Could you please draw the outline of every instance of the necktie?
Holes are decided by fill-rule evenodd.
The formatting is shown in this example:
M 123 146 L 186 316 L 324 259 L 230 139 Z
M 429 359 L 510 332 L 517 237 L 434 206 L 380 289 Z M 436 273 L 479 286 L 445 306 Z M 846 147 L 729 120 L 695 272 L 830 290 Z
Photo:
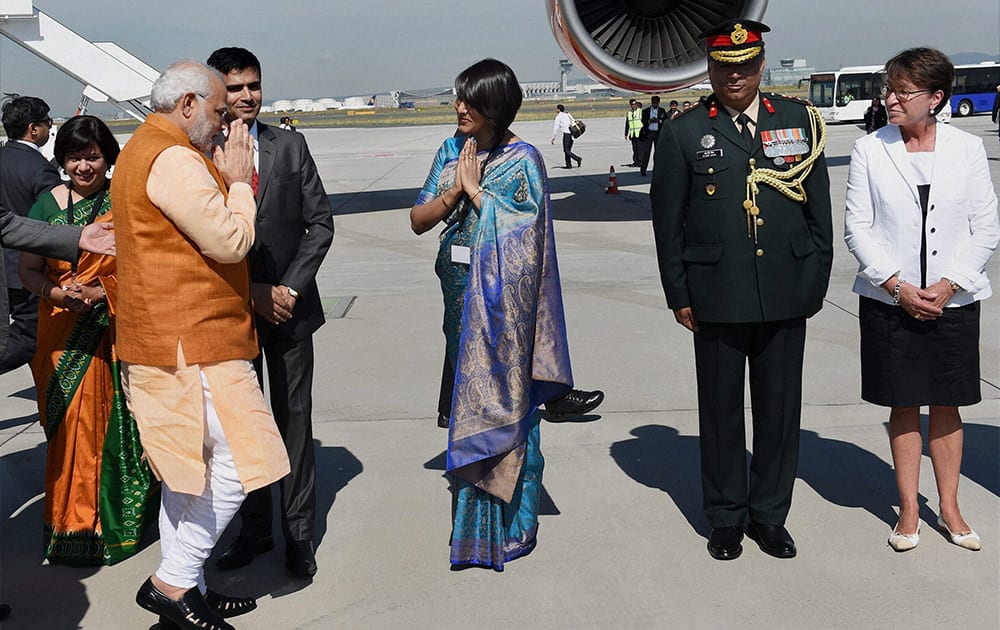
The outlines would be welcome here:
M 751 119 L 744 113 L 740 113 L 737 117 L 737 121 L 741 127 L 741 135 L 749 149 L 753 143 L 753 134 L 750 130 L 749 126 Z
M 257 196 L 258 190 L 258 174 L 256 166 L 253 171 L 252 180 L 252 189 L 255 197 Z

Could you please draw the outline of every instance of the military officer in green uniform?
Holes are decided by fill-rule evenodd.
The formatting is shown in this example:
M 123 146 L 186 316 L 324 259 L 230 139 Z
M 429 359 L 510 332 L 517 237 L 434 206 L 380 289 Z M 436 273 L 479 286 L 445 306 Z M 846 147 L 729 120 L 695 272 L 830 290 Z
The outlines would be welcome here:
M 705 515 L 712 528 L 708 543 L 709 553 L 718 560 L 736 559 L 742 552 L 743 529 L 766 553 L 783 558 L 795 557 L 796 547 L 784 524 L 789 511 L 798 458 L 802 372 L 806 319 L 820 310 L 829 280 L 833 251 L 829 180 L 823 152 L 825 129 L 817 111 L 803 101 L 758 92 L 764 66 L 762 33 L 771 29 L 752 20 L 732 20 L 705 30 L 712 95 L 665 127 L 659 137 L 650 195 L 659 269 L 668 304 L 677 322 L 693 332 L 698 391 L 701 468 Z M 753 433 L 752 458 L 747 473 L 744 407 L 744 377 L 749 364 Z

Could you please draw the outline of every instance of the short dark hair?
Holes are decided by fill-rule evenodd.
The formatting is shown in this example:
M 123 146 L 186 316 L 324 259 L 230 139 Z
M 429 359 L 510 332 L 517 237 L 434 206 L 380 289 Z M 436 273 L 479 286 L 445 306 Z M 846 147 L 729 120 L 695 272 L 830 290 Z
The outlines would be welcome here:
M 241 71 L 249 68 L 255 70 L 260 77 L 261 73 L 261 67 L 258 58 L 251 52 L 245 48 L 237 47 L 224 47 L 216 50 L 210 55 L 207 61 L 207 65 L 215 69 L 225 76 L 234 71 Z
M 556 107 L 558 111 L 563 112 L 565 111 L 565 108 L 563 104 L 557 104 Z
M 669 103 L 670 106 L 676 106 L 678 105 L 678 101 L 676 100 L 671 100 Z
M 455 79 L 456 97 L 480 112 L 492 128 L 491 149 L 496 148 L 511 125 L 522 103 L 523 96 L 518 80 L 510 67 L 496 59 L 488 58 L 480 61 L 461 72 Z
M 9 94 L 9 100 L 2 106 L 2 125 L 9 140 L 16 140 L 24 137 L 30 124 L 47 121 L 50 109 L 43 99 L 31 96 L 22 96 L 15 94 Z
M 940 51 L 932 48 L 924 47 L 905 49 L 885 63 L 887 81 L 891 83 L 903 79 L 913 83 L 918 89 L 928 89 L 931 93 L 942 90 L 944 97 L 932 112 L 935 116 L 949 103 L 955 77 L 954 66 L 948 57 Z
M 79 115 L 69 119 L 58 130 L 54 145 L 54 156 L 59 165 L 64 165 L 67 155 L 80 151 L 92 145 L 96 145 L 100 150 L 108 166 L 115 164 L 120 151 L 120 146 L 112 133 L 105 123 L 96 117 L 88 115 Z
M 655 95 L 651 97 L 651 103 L 656 103 L 657 105 L 660 101 L 661 100 L 659 96 L 655 96 Z

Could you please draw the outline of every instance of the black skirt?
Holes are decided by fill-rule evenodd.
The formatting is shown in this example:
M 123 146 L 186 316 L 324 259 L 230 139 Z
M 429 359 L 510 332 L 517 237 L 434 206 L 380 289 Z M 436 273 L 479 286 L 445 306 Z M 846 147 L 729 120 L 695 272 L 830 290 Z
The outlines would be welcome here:
M 888 407 L 937 406 L 964 406 L 981 402 L 979 355 L 980 309 L 978 301 L 962 307 L 945 308 L 942 316 L 934 320 L 917 320 L 900 307 L 861 296 L 859 307 L 861 343 L 862 397 L 867 402 Z

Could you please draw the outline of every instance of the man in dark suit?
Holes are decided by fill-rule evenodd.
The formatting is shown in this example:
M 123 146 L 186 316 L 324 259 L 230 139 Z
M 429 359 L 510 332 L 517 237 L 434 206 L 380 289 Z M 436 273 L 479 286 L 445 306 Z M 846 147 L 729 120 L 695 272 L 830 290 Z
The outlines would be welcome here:
M 797 466 L 801 404 L 801 385 L 806 319 L 820 310 L 829 280 L 833 250 L 829 180 L 822 148 L 826 135 L 819 112 L 799 100 L 758 93 L 764 65 L 762 33 L 770 29 L 751 20 L 733 20 L 706 31 L 709 76 L 715 93 L 664 127 L 660 137 L 651 190 L 653 221 L 661 280 L 676 321 L 694 333 L 704 511 L 712 528 L 707 547 L 713 558 L 724 560 L 740 556 L 744 531 L 768 554 L 788 559 L 796 554 L 795 544 L 783 525 L 789 510 Z M 748 476 L 745 450 L 744 377 L 749 363 L 753 430 L 753 453 Z
M 641 119 L 642 124 L 645 134 L 642 140 L 641 152 L 639 165 L 641 176 L 646 176 L 649 162 L 653 149 L 658 137 L 663 124 L 667 119 L 667 111 L 660 107 L 660 96 L 651 96 L 651 106 L 642 110 Z
M 253 53 L 243 48 L 228 47 L 214 51 L 206 63 L 223 74 L 227 92 L 228 119 L 241 118 L 255 138 L 257 221 L 255 242 L 248 256 L 261 352 L 254 364 L 262 383 L 265 359 L 272 412 L 284 440 L 291 465 L 291 473 L 279 482 L 282 526 L 286 545 L 286 566 L 293 575 L 310 578 L 317 570 L 312 539 L 316 514 L 315 459 L 312 437 L 313 334 L 325 321 L 315 277 L 333 239 L 334 230 L 331 206 L 304 138 L 298 132 L 279 129 L 257 121 L 262 99 L 260 63 Z M 219 569 L 233 569 L 249 564 L 255 555 L 273 548 L 271 495 L 269 488 L 251 492 L 240 509 L 241 533 L 217 561 Z
M 52 124 L 47 103 L 36 97 L 15 95 L 2 107 L 2 121 L 8 140 L 0 150 L 0 204 L 17 215 L 26 216 L 38 197 L 61 183 L 57 169 L 42 156 L 40 149 L 49 139 Z M 6 352 L 0 352 L 0 374 L 13 370 L 29 362 L 35 353 L 38 316 L 38 299 L 23 287 L 18 274 L 18 252 L 9 250 L 4 253 L 5 281 L 7 287 L 4 298 L 8 306 L 2 310 L 4 319 L 9 315 L 11 321 Z

